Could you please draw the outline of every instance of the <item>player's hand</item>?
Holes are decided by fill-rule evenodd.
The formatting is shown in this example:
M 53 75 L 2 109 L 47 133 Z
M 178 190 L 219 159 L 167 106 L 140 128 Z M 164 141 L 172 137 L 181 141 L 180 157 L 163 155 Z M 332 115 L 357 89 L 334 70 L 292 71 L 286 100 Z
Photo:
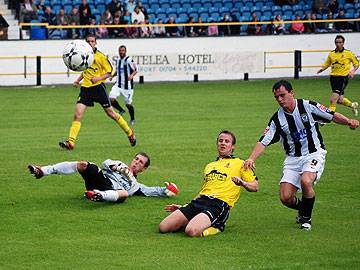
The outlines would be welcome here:
M 352 78 L 354 78 L 355 72 L 356 71 L 352 70 L 349 72 L 349 77 Z
M 98 82 L 99 80 L 99 78 L 95 76 L 91 78 L 91 82 L 94 84 Z
M 243 164 L 243 167 L 246 169 L 255 169 L 256 167 L 254 160 L 249 158 L 250 159 L 245 160 Z
M 77 80 L 73 82 L 73 86 L 75 87 L 79 87 L 80 86 L 80 82 Z
M 359 121 L 355 119 L 350 119 L 349 124 L 348 124 L 350 128 L 350 129 L 355 130 L 357 127 L 358 129 L 359 123 Z
M 117 166 L 116 171 L 117 171 L 128 179 L 129 182 L 131 182 L 133 177 L 134 177 L 133 174 L 130 169 L 126 166 Z
M 317 72 L 318 75 L 320 73 L 324 71 L 323 70 L 321 67 Z
M 110 76 L 109 79 L 109 81 L 112 81 L 113 77 L 114 76 Z
M 239 186 L 243 186 L 243 187 L 245 186 L 245 182 L 239 177 L 238 176 L 234 176 L 233 178 L 232 176 L 232 180 L 235 184 Z
M 181 205 L 175 204 L 171 204 L 166 206 L 165 206 L 164 210 L 167 212 L 173 212 L 177 210 L 181 207 Z
M 133 78 L 133 76 L 131 75 L 128 76 L 128 81 L 131 81 Z

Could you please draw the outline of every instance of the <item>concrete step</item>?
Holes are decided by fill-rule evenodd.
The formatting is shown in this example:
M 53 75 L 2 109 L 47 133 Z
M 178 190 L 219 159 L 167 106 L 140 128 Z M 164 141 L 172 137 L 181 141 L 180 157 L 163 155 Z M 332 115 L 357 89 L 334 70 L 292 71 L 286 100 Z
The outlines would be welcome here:
M 7 5 L 6 5 L 4 0 L 0 0 L 0 12 L 9 25 L 8 32 L 8 39 L 13 40 L 20 39 L 20 27 L 18 26 L 19 22 L 19 21 L 15 19 L 15 16 L 12 11 L 8 9 Z M 28 31 L 23 31 L 23 39 L 29 39 L 29 36 Z

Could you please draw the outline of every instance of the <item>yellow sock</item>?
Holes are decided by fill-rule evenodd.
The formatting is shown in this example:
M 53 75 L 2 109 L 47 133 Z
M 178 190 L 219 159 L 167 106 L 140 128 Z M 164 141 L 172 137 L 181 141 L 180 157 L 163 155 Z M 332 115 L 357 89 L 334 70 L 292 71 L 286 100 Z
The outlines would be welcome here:
M 217 234 L 220 232 L 221 232 L 218 228 L 210 227 L 208 228 L 202 232 L 201 237 L 204 237 Z
M 348 107 L 352 107 L 352 102 L 348 99 L 344 97 L 342 103 L 343 105 Z
M 127 135 L 127 136 L 131 136 L 132 135 L 132 131 L 128 125 L 127 123 L 122 116 L 119 115 L 119 119 L 116 121 L 120 127 Z
M 72 142 L 75 142 L 76 140 L 81 127 L 81 122 L 79 121 L 73 121 L 70 129 L 68 140 Z
M 329 109 L 334 112 L 336 111 L 336 104 L 330 104 Z

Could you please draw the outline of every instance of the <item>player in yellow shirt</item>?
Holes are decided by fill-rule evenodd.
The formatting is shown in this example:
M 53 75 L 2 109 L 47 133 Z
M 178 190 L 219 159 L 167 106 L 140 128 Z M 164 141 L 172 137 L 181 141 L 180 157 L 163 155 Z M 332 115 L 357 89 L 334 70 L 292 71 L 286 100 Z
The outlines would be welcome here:
M 159 226 L 160 233 L 175 232 L 184 228 L 187 235 L 192 237 L 212 235 L 224 230 L 226 221 L 228 218 L 230 209 L 234 206 L 240 196 L 241 190 L 245 189 L 250 192 L 257 192 L 259 188 L 257 178 L 252 169 L 246 169 L 242 166 L 244 161 L 233 156 L 233 152 L 235 148 L 236 138 L 232 132 L 225 130 L 219 133 L 217 140 L 218 159 L 210 163 L 205 167 L 203 175 L 204 182 L 200 192 L 190 203 L 184 206 L 173 204 L 166 206 L 165 210 L 172 213 L 163 220 Z
M 317 71 L 318 74 L 322 72 L 331 66 L 330 81 L 332 89 L 332 94 L 330 98 L 330 104 L 329 109 L 335 112 L 337 103 L 342 104 L 348 107 L 352 108 L 353 113 L 356 117 L 358 114 L 358 102 L 351 102 L 348 98 L 344 97 L 344 91 L 348 83 L 349 78 L 353 78 L 357 69 L 359 68 L 359 62 L 354 54 L 350 51 L 345 49 L 344 46 L 345 38 L 341 35 L 337 35 L 335 39 L 335 50 L 331 51 L 322 67 Z
M 79 87 L 82 80 L 80 92 L 75 109 L 75 113 L 67 140 L 59 142 L 60 147 L 71 151 L 75 146 L 75 142 L 81 127 L 81 120 L 83 115 L 88 107 L 93 107 L 95 102 L 99 103 L 103 108 L 106 114 L 116 122 L 127 135 L 130 142 L 131 146 L 135 146 L 136 142 L 136 138 L 133 130 L 128 125 L 126 121 L 122 117 L 122 116 L 115 112 L 111 106 L 104 82 L 111 76 L 112 71 L 112 67 L 106 56 L 96 48 L 96 37 L 90 33 L 86 38 L 86 42 L 93 48 L 94 54 L 94 63 L 79 76 L 73 83 L 75 87 Z

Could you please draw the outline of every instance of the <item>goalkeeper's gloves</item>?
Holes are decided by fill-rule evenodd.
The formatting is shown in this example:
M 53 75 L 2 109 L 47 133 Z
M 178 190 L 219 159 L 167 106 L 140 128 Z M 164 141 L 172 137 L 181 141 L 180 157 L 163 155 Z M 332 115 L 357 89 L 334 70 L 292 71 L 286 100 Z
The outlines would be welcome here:
M 127 166 L 121 165 L 119 166 L 117 166 L 116 169 L 117 172 L 126 177 L 129 182 L 132 182 L 133 176 L 134 178 L 133 174 Z

